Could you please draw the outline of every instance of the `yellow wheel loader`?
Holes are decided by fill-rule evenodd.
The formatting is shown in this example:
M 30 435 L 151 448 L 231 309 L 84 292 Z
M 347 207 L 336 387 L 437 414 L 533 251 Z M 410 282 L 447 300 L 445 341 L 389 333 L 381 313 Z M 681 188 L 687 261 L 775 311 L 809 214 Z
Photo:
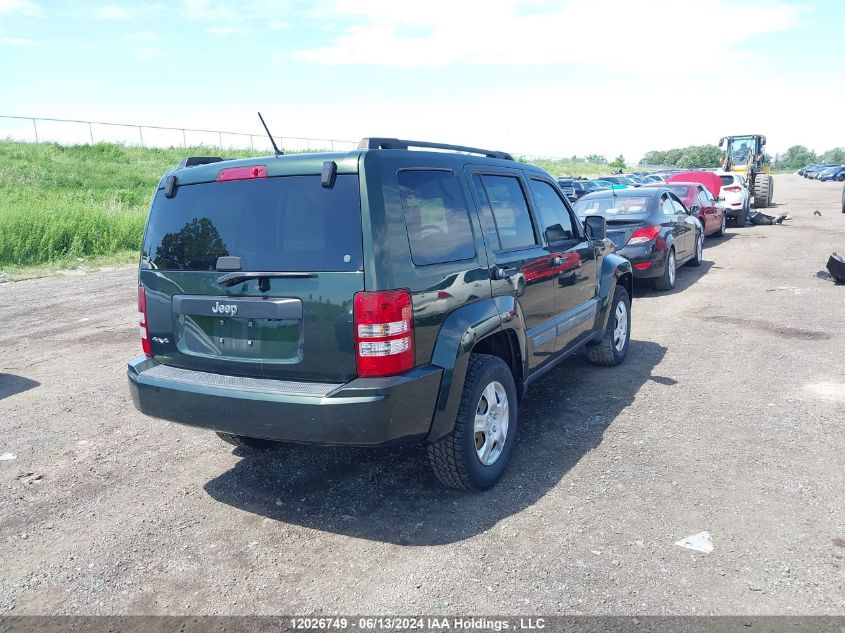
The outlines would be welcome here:
M 743 174 L 748 184 L 749 190 L 753 198 L 752 206 L 756 208 L 764 208 L 773 206 L 773 179 L 770 173 L 770 166 L 764 163 L 764 147 L 766 143 L 766 137 L 762 135 L 741 135 L 720 138 L 719 147 L 726 147 L 722 165 L 724 171 Z

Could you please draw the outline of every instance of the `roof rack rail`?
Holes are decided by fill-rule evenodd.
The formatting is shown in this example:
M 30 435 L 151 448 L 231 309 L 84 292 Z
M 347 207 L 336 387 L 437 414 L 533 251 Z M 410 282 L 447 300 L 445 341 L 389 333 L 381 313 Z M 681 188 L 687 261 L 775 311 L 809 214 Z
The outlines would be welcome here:
M 390 138 L 384 138 L 374 137 L 372 138 L 365 138 L 360 141 L 357 149 L 394 149 L 425 148 L 440 149 L 481 155 L 487 157 L 508 160 L 514 160 L 512 156 L 505 152 L 497 151 L 465 146 L 447 144 L 441 143 Z
M 192 156 L 184 158 L 179 162 L 179 168 L 190 167 L 224 161 L 223 157 L 210 156 Z

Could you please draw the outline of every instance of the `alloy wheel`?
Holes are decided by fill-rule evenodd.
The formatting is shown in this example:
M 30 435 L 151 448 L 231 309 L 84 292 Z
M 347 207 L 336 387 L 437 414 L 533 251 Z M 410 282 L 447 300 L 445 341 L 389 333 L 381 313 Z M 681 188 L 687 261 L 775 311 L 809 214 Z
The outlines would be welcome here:
M 670 251 L 668 258 L 667 264 L 668 268 L 668 278 L 671 285 L 674 286 L 676 275 L 676 261 L 674 251 Z
M 487 385 L 483 391 L 478 403 L 475 417 L 474 432 L 475 447 L 479 461 L 486 466 L 494 464 L 500 456 L 506 441 L 509 424 L 509 406 L 507 394 L 503 385 L 496 380 Z
M 624 301 L 618 301 L 615 313 L 615 327 L 613 333 L 613 339 L 614 347 L 617 352 L 622 352 L 627 342 L 628 320 L 627 309 Z

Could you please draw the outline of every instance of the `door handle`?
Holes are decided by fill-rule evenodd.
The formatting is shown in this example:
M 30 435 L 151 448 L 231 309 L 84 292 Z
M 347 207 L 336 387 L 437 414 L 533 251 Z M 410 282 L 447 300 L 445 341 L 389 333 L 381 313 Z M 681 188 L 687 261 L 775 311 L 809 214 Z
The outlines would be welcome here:
M 501 280 L 508 279 L 513 276 L 517 274 L 518 270 L 517 268 L 508 267 L 504 268 L 497 267 L 494 272 L 494 278 L 497 280 Z

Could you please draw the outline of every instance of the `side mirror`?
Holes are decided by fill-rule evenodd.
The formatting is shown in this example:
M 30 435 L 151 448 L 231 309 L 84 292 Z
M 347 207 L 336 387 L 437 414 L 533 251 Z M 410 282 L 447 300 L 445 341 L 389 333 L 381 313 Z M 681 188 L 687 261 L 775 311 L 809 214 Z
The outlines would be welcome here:
M 592 215 L 585 218 L 584 223 L 586 234 L 589 239 L 596 240 L 602 240 L 606 238 L 607 230 L 607 225 L 606 220 L 603 216 L 597 215 Z
M 720 138 L 718 147 L 722 147 L 724 143 L 724 137 Z
M 715 201 L 720 202 L 724 202 L 725 200 L 725 198 L 723 197 L 719 197 L 715 199 L 717 200 Z
M 701 211 L 701 206 L 695 205 L 689 207 L 688 212 L 689 213 L 696 213 Z

